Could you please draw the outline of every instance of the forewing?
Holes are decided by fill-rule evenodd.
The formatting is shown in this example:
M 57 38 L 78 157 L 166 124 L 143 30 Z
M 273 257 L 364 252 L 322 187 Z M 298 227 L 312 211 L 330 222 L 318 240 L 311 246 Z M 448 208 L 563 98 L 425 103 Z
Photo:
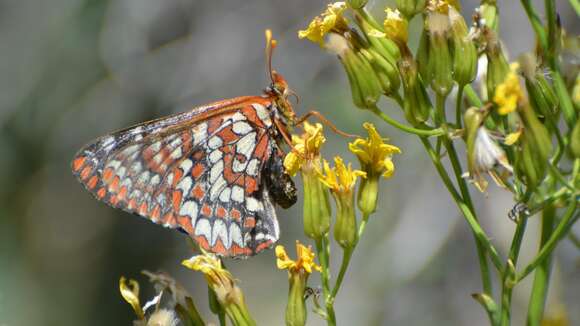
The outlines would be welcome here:
M 265 165 L 276 152 L 276 144 L 269 132 L 272 124 L 266 108 L 267 103 L 261 98 L 245 98 L 234 105 L 200 108 L 190 112 L 154 121 L 123 130 L 101 138 L 83 148 L 73 160 L 73 171 L 84 186 L 99 199 L 114 207 L 140 215 L 168 227 L 179 227 L 186 231 L 205 249 L 226 256 L 245 256 L 252 255 L 273 244 L 278 238 L 278 226 L 274 209 L 262 180 L 262 171 Z M 207 119 L 194 119 L 201 115 L 210 113 Z M 212 110 L 220 110 L 218 114 L 211 114 Z

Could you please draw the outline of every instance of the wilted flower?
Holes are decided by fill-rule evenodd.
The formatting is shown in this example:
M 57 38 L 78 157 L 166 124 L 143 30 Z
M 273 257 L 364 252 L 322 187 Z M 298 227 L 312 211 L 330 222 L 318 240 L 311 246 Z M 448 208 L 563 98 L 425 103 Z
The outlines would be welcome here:
M 139 297 L 139 286 L 138 282 L 132 279 L 128 280 L 128 284 L 126 278 L 122 276 L 119 282 L 119 288 L 121 295 L 126 302 L 130 304 L 138 318 L 141 320 L 145 319 L 143 310 L 141 307 Z
M 343 31 L 347 29 L 347 22 L 342 13 L 348 8 L 345 2 L 336 2 L 328 5 L 326 10 L 319 16 L 315 17 L 311 22 L 306 30 L 302 30 L 298 32 L 299 39 L 306 38 L 309 40 L 322 46 L 324 45 L 324 38 L 326 34 L 332 31 Z

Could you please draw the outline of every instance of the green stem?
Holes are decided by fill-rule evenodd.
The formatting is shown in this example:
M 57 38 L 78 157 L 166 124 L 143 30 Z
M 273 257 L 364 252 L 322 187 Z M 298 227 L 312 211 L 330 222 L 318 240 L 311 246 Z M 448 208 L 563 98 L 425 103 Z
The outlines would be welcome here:
M 327 244 L 328 240 L 327 236 L 323 237 L 325 238 L 317 239 L 315 242 L 318 254 L 320 258 L 321 266 L 322 270 L 321 275 L 322 285 L 325 302 L 327 317 L 327 324 L 332 326 L 336 325 L 336 319 L 333 304 L 330 300 L 330 282 L 329 253 L 329 244 Z
M 489 255 L 492 262 L 499 271 L 504 267 L 502 261 L 496 249 L 494 248 L 485 232 L 481 227 L 479 223 L 472 213 L 468 206 L 456 190 L 443 165 L 428 140 L 424 138 L 420 138 L 438 173 L 444 184 L 467 222 L 471 228 L 475 236 L 485 249 L 485 250 Z M 485 265 L 480 256 L 480 266 Z
M 475 91 L 470 84 L 466 84 L 464 88 L 465 95 L 469 102 L 472 106 L 481 107 L 483 106 L 483 103 Z
M 523 238 L 527 224 L 527 216 L 522 214 L 518 218 L 518 222 L 512 241 L 509 253 L 508 263 L 506 263 L 503 273 L 502 282 L 501 307 L 500 310 L 500 325 L 510 325 L 511 306 L 512 292 L 514 284 L 511 284 L 513 276 L 513 270 L 510 269 L 516 267 Z
M 462 108 L 463 92 L 465 85 L 459 85 L 458 88 L 456 101 L 455 116 L 455 122 L 457 130 L 462 128 Z
M 569 0 L 571 7 L 573 7 L 577 14 L 578 15 L 580 15 L 580 1 L 576 0 Z
M 559 71 L 554 59 L 554 63 L 551 69 L 553 81 L 553 86 L 556 94 L 559 100 L 560 106 L 562 110 L 564 118 L 569 128 L 573 128 L 575 124 L 577 118 L 576 111 L 566 87 L 564 80 Z
M 520 272 L 516 278 L 516 283 L 518 283 L 526 277 L 548 257 L 562 238 L 566 235 L 576 220 L 573 216 L 578 204 L 576 200 L 572 199 L 570 205 L 564 214 L 564 215 L 549 238 L 544 244 L 536 257 Z
M 535 33 L 539 43 L 543 50 L 546 50 L 548 45 L 547 38 L 543 25 L 535 9 L 531 3 L 531 0 L 520 0 L 523 7 Z
M 419 136 L 439 136 L 445 134 L 444 130 L 440 128 L 434 129 L 419 129 L 408 126 L 397 121 L 390 117 L 375 106 L 375 107 L 370 110 L 374 113 L 387 123 L 405 132 L 415 134 Z
M 576 190 L 566 179 L 560 172 L 557 167 L 550 163 L 548 163 L 548 166 L 552 175 L 559 181 L 567 188 L 573 192 L 577 191 Z
M 461 193 L 461 196 L 467 205 L 472 214 L 476 222 L 477 218 L 473 205 L 467 184 L 463 176 L 463 172 L 459 158 L 453 142 L 448 137 L 441 137 L 442 141 L 448 153 L 455 177 Z M 483 290 L 485 294 L 491 297 L 493 292 L 492 288 L 490 271 L 484 246 L 478 238 L 474 234 L 480 266 Z M 437 107 L 436 109 L 439 114 L 442 123 L 446 123 L 445 114 L 445 97 L 443 96 L 437 95 L 436 102 Z
M 343 256 L 340 268 L 339 274 L 338 274 L 336 282 L 332 290 L 329 301 L 333 304 L 337 294 L 340 288 L 350 262 L 350 260 L 354 251 L 354 247 L 352 248 L 347 248 L 343 250 Z
M 543 260 L 535 270 L 531 296 L 528 308 L 527 325 L 539 326 L 542 319 L 548 287 L 551 269 L 551 251 Z M 556 208 L 552 205 L 548 205 L 544 210 L 542 216 L 542 227 L 540 245 L 541 249 L 549 239 L 553 232 Z

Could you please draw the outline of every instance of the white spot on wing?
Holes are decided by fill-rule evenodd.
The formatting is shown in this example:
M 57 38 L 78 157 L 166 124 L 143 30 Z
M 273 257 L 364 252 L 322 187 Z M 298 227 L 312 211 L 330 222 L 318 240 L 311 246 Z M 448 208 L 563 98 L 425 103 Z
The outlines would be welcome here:
M 198 206 L 196 202 L 192 201 L 186 201 L 181 207 L 179 213 L 179 215 L 184 216 L 188 216 L 193 219 L 197 218 L 198 212 Z M 197 235 L 197 231 L 196 229 L 196 233 Z
M 182 152 L 181 147 L 176 148 L 173 152 L 172 152 L 170 156 L 171 158 L 177 160 L 175 159 L 179 159 L 182 155 Z
M 241 247 L 245 246 L 244 245 L 240 228 L 239 227 L 236 223 L 231 223 L 229 232 L 232 243 L 233 243 Z
M 226 181 L 223 176 L 220 175 L 218 179 L 214 182 L 210 190 L 210 198 L 211 200 L 215 200 L 221 192 L 226 186 Z
M 237 202 L 242 203 L 244 199 L 244 189 L 241 187 L 236 185 L 232 188 L 231 199 Z
M 226 187 L 221 192 L 219 196 L 219 199 L 223 202 L 228 202 L 230 201 L 231 189 L 232 188 Z
M 227 249 L 229 249 L 230 245 L 228 241 L 227 231 L 227 227 L 223 220 L 219 219 L 215 219 L 213 227 L 212 229 L 211 246 L 215 245 L 218 239 L 221 239 L 222 242 L 226 248 Z
M 259 160 L 254 158 L 255 159 L 250 160 L 248 164 L 246 169 L 246 173 L 251 176 L 257 176 L 258 172 L 259 162 Z
M 184 197 L 188 195 L 192 185 L 192 182 L 191 177 L 189 177 L 185 176 L 187 177 L 183 177 L 181 181 L 178 183 L 176 188 L 181 190 Z
M 121 163 L 121 161 L 116 160 L 112 160 L 107 163 L 106 167 L 111 167 L 116 170 L 117 169 L 118 169 Z
M 208 144 L 209 148 L 214 149 L 216 149 L 223 145 L 223 142 L 221 138 L 217 136 L 214 136 L 209 139 Z
M 194 234 L 197 236 L 202 235 L 200 236 L 204 236 L 209 242 L 211 239 L 211 226 L 208 220 L 204 218 L 200 219 L 199 219 L 195 225 L 195 229 Z
M 138 182 L 145 185 L 146 184 L 148 183 L 150 176 L 150 175 L 149 171 L 143 171 L 145 172 L 141 173 L 138 179 Z
M 256 145 L 256 134 L 255 132 L 251 132 L 246 135 L 240 139 L 237 143 L 236 148 L 236 152 L 243 155 L 247 158 L 249 159 L 249 158 L 253 151 Z
M 193 140 L 193 146 L 197 145 L 203 141 L 207 139 L 207 123 L 200 123 L 192 130 Z
M 240 135 L 245 134 L 251 131 L 252 131 L 252 127 L 247 123 L 242 121 L 240 121 L 233 124 L 232 129 L 236 134 Z
M 246 207 L 249 211 L 254 212 L 256 212 L 262 210 L 263 206 L 261 202 L 252 197 L 247 197 L 246 200 Z
M 160 150 L 161 148 L 161 142 L 159 141 L 156 142 L 150 145 L 150 149 L 154 152 L 156 152 Z
M 215 163 L 223 157 L 223 154 L 218 148 L 210 153 L 209 158 L 210 162 L 215 164 Z
M 151 179 L 150 184 L 154 186 L 158 185 L 160 183 L 160 179 L 159 175 L 155 174 L 157 175 L 154 175 Z
M 184 175 L 188 174 L 193 164 L 191 160 L 189 159 L 184 159 L 179 165 L 179 167 L 183 172 Z
M 224 164 L 223 160 L 218 161 L 220 162 L 215 163 L 212 167 L 210 171 L 210 183 L 214 183 L 220 175 L 222 175 L 223 170 L 224 168 Z
M 233 172 L 238 173 L 242 172 L 246 169 L 247 161 L 247 159 L 244 163 L 240 162 L 237 158 L 233 160 L 232 168 Z
M 257 114 L 260 119 L 267 126 L 271 126 L 272 122 L 268 111 L 264 106 L 257 103 L 253 103 L 252 105 L 256 111 Z

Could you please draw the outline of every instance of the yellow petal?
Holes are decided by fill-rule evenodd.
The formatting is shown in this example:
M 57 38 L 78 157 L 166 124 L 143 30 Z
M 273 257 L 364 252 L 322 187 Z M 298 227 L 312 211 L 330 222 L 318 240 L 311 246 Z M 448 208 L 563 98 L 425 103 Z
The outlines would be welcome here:
M 119 286 L 120 292 L 124 300 L 131 305 L 137 316 L 139 320 L 144 320 L 144 313 L 141 307 L 139 299 L 139 285 L 137 281 L 130 279 L 127 284 L 126 278 L 122 276 L 119 282 Z
M 519 139 L 522 133 L 522 129 L 520 129 L 517 131 L 509 134 L 505 137 L 504 144 L 510 146 L 516 143 Z

